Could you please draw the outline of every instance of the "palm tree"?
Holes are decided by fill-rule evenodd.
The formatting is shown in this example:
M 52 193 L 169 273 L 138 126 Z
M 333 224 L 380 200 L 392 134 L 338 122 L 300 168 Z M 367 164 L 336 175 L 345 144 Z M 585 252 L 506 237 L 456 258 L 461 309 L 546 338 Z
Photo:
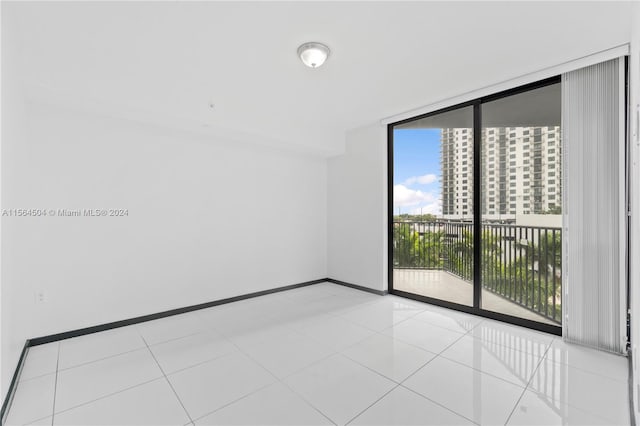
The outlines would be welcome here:
M 519 302 L 531 307 L 536 311 L 550 318 L 559 319 L 561 315 L 561 278 L 562 244 L 560 231 L 544 230 L 539 235 L 539 240 L 537 244 L 532 241 L 523 244 L 519 244 L 518 248 L 520 253 L 516 259 L 508 265 L 508 275 L 517 285 L 516 297 Z
M 534 250 L 533 254 L 538 263 L 539 270 L 545 269 L 548 273 L 553 271 L 553 267 L 555 266 L 557 270 L 561 269 L 562 255 L 562 247 L 561 232 L 557 232 L 545 231 L 541 238 L 538 245 L 538 249 Z
M 408 223 L 401 223 L 399 224 L 394 224 L 394 238 L 393 242 L 394 246 L 394 266 L 401 267 L 418 267 L 420 262 L 418 254 L 419 250 L 419 234 L 412 229 L 412 224 Z
M 473 258 L 474 250 L 473 233 L 468 229 L 469 225 L 454 225 L 453 232 L 449 234 L 448 248 L 447 253 L 447 262 L 448 270 L 468 281 L 473 281 Z
M 503 269 L 504 269 L 502 258 L 503 249 L 502 244 L 502 240 L 495 231 L 495 228 L 482 230 L 482 279 L 483 287 L 496 292 L 500 290 L 500 286 L 504 280 L 500 277 L 504 277 Z
M 440 231 L 427 231 L 421 235 L 422 253 L 423 267 L 430 269 L 442 269 L 442 247 L 444 235 L 444 232 Z
M 429 231 L 421 233 L 416 230 L 411 223 L 394 224 L 394 265 L 398 267 L 438 269 L 442 267 L 441 250 L 443 235 L 442 231 Z

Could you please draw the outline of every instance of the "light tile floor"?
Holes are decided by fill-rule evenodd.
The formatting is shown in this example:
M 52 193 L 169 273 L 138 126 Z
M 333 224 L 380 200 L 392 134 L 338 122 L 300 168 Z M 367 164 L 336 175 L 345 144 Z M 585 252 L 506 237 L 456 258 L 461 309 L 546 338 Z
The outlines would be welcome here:
M 487 424 L 492 425 L 629 425 L 626 358 L 567 344 L 553 336 L 393 296 L 379 296 L 328 283 L 323 283 L 141 324 L 30 348 L 8 419 L 7 425 L 427 425 Z

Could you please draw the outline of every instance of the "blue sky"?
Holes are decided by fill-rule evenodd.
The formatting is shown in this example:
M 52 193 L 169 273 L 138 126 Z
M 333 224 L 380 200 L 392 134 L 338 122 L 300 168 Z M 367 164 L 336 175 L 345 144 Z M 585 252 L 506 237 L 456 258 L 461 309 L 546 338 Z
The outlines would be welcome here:
M 440 168 L 440 141 L 441 129 L 394 129 L 394 212 L 417 214 L 421 212 L 441 215 L 440 182 L 441 175 Z

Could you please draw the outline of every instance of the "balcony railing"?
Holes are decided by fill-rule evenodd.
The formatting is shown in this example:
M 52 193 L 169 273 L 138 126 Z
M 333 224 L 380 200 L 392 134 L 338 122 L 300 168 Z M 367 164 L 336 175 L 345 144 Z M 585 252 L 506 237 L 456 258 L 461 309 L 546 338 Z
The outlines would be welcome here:
M 482 224 L 482 254 L 481 263 L 483 288 L 496 294 L 511 302 L 538 314 L 556 323 L 561 324 L 561 258 L 561 228 L 495 224 Z M 393 254 L 394 268 L 407 268 L 443 270 L 453 274 L 470 283 L 473 282 L 473 224 L 469 222 L 411 222 L 399 221 L 394 223 L 394 249 Z

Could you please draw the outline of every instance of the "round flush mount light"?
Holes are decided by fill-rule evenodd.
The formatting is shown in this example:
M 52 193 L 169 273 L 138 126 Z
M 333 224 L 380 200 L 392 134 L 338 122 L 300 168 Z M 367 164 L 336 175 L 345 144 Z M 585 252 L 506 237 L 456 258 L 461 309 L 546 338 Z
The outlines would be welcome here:
M 299 47 L 297 51 L 298 55 L 303 63 L 307 66 L 313 68 L 317 68 L 321 66 L 326 60 L 329 56 L 330 50 L 327 46 L 321 43 L 315 42 L 309 42 L 303 44 Z

